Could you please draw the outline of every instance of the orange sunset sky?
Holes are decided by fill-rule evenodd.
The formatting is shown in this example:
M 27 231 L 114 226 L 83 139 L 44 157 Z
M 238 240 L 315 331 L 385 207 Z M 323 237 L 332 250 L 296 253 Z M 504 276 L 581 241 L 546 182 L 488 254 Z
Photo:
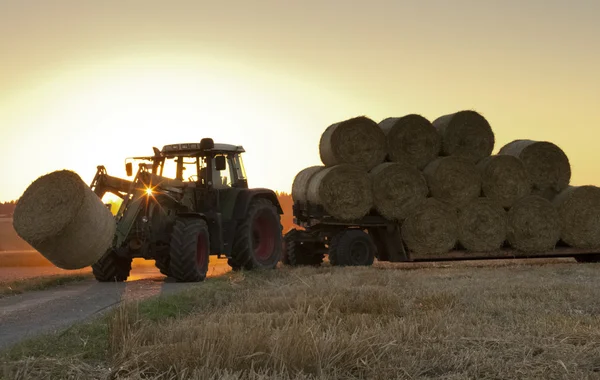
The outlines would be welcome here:
M 245 161 L 250 186 L 289 191 L 294 176 L 301 168 L 319 163 L 318 137 L 329 124 L 362 114 L 377 120 L 417 112 L 430 119 L 463 109 L 475 109 L 489 119 L 496 136 L 496 149 L 516 138 L 548 140 L 559 144 L 571 159 L 573 184 L 600 184 L 597 176 L 600 85 L 600 2 L 540 0 L 466 1 L 339 0 L 171 1 L 4 0 L 0 2 L 0 174 L 0 202 L 18 198 L 31 181 L 45 173 L 65 168 L 77 171 L 89 184 L 98 164 L 105 164 L 111 174 L 124 175 L 124 157 L 151 154 L 153 147 L 170 143 L 199 141 L 204 136 L 246 147 Z

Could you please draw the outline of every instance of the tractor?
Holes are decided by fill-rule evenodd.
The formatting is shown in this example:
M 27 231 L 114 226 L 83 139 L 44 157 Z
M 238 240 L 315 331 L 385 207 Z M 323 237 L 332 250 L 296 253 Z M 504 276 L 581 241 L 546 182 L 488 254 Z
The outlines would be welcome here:
M 133 157 L 124 160 L 127 177 L 133 177 L 134 162 L 138 164 L 138 170 L 132 180 L 110 176 L 104 166 L 99 166 L 90 187 L 101 200 L 109 192 L 123 200 L 115 214 L 116 230 L 111 248 L 91 267 L 95 278 L 101 282 L 125 281 L 130 274 L 133 257 L 155 260 L 155 264 L 162 274 L 173 278 L 179 282 L 197 282 L 205 279 L 208 268 L 210 255 L 227 258 L 233 270 L 271 269 L 276 266 L 282 256 L 282 230 L 280 219 L 283 212 L 275 192 L 269 189 L 259 188 L 249 189 L 241 154 L 245 152 L 242 146 L 226 144 L 217 144 L 210 138 L 204 138 L 198 143 L 168 144 L 160 150 L 155 147 L 153 156 Z

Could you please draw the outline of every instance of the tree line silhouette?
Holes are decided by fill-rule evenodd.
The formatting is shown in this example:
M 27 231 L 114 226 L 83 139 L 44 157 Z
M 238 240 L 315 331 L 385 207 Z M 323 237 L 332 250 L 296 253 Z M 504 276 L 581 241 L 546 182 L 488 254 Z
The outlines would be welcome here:
M 14 210 L 16 206 L 16 201 L 9 201 L 11 202 L 6 202 L 0 203 L 0 216 L 4 215 L 8 216 L 12 216 L 14 212 Z

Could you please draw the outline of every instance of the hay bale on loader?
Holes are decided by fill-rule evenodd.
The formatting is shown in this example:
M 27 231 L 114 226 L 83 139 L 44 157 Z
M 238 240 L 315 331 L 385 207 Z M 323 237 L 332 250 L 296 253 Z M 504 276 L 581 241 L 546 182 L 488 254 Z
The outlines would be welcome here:
M 454 248 L 457 242 L 457 214 L 455 209 L 442 202 L 432 198 L 428 198 L 422 202 L 410 216 L 406 219 L 401 228 L 401 235 L 409 251 L 419 254 L 443 254 Z
M 458 156 L 463 157 L 474 163 L 492 154 L 495 142 L 495 137 L 490 125 L 484 117 L 475 111 L 466 110 L 451 114 L 442 116 L 433 121 L 433 125 L 438 131 L 442 139 L 442 155 L 447 156 Z
M 464 158 L 459 156 L 450 156 L 446 157 L 441 157 L 432 162 L 423 170 L 427 181 L 431 196 L 452 206 L 457 207 L 461 207 L 465 205 L 479 197 L 481 192 L 481 179 L 480 174 L 477 170 L 475 164 Z
M 64 269 L 80 269 L 93 264 L 99 260 L 111 246 L 116 227 L 113 215 L 97 196 L 82 180 L 76 173 L 62 169 L 40 177 L 29 186 L 19 200 L 14 212 L 13 225 L 17 234 L 57 267 Z
M 441 147 L 441 137 L 431 122 L 422 116 L 417 114 L 412 114 L 397 118 L 387 118 L 381 121 L 379 125 L 386 135 L 387 139 L 389 160 L 393 162 L 404 162 L 415 166 L 419 169 L 422 169 L 439 155 Z
M 325 166 L 333 166 L 341 164 L 351 164 L 359 166 L 368 171 L 384 161 L 387 154 L 387 144 L 385 135 L 377 123 L 367 117 L 361 116 L 331 125 L 325 130 L 320 139 L 319 147 L 320 157 Z
M 569 185 L 571 176 L 571 170 L 568 158 L 564 152 L 556 145 L 550 142 L 543 141 L 523 140 L 516 140 L 507 144 L 500 149 L 498 155 L 511 155 L 520 158 L 528 172 L 530 176 L 533 186 L 532 194 L 540 195 L 550 200 Z
M 422 173 L 415 166 L 405 163 L 393 162 L 389 162 L 378 165 L 370 173 L 373 190 L 373 199 L 374 207 L 380 215 L 390 220 L 404 220 L 418 205 L 424 201 L 428 193 L 427 183 Z
M 485 158 L 476 165 L 481 174 L 482 188 L 482 194 L 486 197 L 498 202 L 502 207 L 509 208 L 516 201 L 530 194 L 531 193 L 532 183 L 525 167 L 518 157 L 507 155 L 496 155 Z
M 600 248 L 600 188 L 595 186 L 587 185 L 588 186 L 569 187 L 560 193 L 553 201 L 558 210 L 562 228 L 561 238 L 563 242 L 575 248 L 590 249 Z
M 548 200 L 540 196 L 534 195 L 529 195 L 517 201 L 508 212 L 508 218 L 507 241 L 512 248 L 525 252 L 541 252 L 554 249 L 560 238 L 561 232 L 561 225 L 558 212 L 555 206 Z
M 464 248 L 469 251 L 478 252 L 487 252 L 497 250 L 501 248 L 506 238 L 507 226 L 507 214 L 503 207 L 497 202 L 491 199 L 481 197 L 470 203 L 458 210 L 458 243 Z
M 336 218 L 341 220 L 350 221 L 362 218 L 369 213 L 373 206 L 372 187 L 368 172 L 355 165 L 346 164 L 342 164 L 320 170 L 311 177 L 306 192 L 307 200 L 311 203 L 323 206 L 326 212 Z
M 307 191 L 308 184 L 313 175 L 324 169 L 326 167 L 318 165 L 319 166 L 314 166 L 308 167 L 298 172 L 293 181 L 292 188 L 292 198 L 294 202 L 297 201 L 305 202 L 307 199 L 306 191 Z

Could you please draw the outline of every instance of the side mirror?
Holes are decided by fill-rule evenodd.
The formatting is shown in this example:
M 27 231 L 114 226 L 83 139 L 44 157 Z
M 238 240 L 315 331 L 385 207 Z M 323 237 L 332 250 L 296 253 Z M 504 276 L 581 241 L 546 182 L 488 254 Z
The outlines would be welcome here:
M 131 177 L 133 174 L 133 169 L 132 164 L 133 163 L 129 162 L 125 164 L 126 169 L 126 173 L 128 177 Z
M 216 156 L 215 159 L 215 168 L 217 171 L 221 171 L 226 169 L 226 157 L 224 156 Z

